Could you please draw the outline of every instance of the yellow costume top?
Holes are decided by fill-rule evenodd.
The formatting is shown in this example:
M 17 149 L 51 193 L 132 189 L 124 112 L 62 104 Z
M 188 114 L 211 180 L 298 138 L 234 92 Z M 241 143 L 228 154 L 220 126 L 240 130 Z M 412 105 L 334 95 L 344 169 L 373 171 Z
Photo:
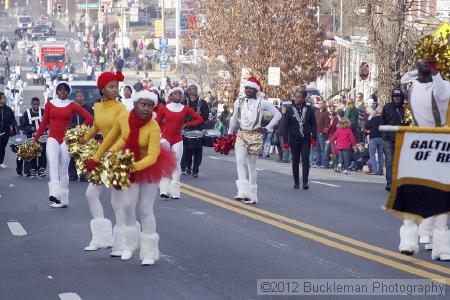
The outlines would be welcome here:
M 92 139 L 99 131 L 102 135 L 104 139 L 113 127 L 116 119 L 120 114 L 126 111 L 126 107 L 120 102 L 116 100 L 102 100 L 103 101 L 94 103 L 94 120 L 93 125 L 87 133 L 84 138 L 85 141 Z
M 153 118 L 146 124 L 140 128 L 139 135 L 139 140 L 140 154 L 141 160 L 134 163 L 133 171 L 140 171 L 149 167 L 156 162 L 160 153 L 160 128 L 157 122 Z M 104 153 L 109 150 L 116 141 L 119 144 L 123 145 L 125 144 L 130 132 L 129 119 L 129 112 L 124 112 L 117 117 L 112 128 L 95 154 L 93 158 L 95 161 L 99 162 Z

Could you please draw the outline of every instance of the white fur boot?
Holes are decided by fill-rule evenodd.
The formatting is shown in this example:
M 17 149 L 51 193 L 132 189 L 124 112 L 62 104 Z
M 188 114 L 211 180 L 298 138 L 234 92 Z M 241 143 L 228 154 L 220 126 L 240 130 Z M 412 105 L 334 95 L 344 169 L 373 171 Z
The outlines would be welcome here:
M 49 192 L 49 198 L 50 202 L 53 202 L 50 205 L 50 207 L 54 207 L 52 205 L 56 203 L 56 204 L 60 204 L 61 202 L 61 194 L 63 190 L 61 183 L 62 182 L 56 181 L 50 181 L 48 182 Z
M 140 231 L 137 226 L 125 226 L 122 228 L 123 232 L 123 242 L 124 250 L 122 251 L 121 258 L 123 260 L 128 260 L 132 258 L 133 254 L 133 252 L 137 250 L 139 247 L 139 233 Z
M 112 224 L 110 220 L 105 218 L 99 218 L 97 219 L 92 219 L 90 224 L 92 233 L 92 239 L 89 245 L 83 250 L 88 251 L 95 251 L 101 248 L 110 248 L 113 244 L 112 228 Z
M 123 234 L 123 226 L 120 226 L 116 224 L 113 228 L 112 235 L 113 233 L 113 242 L 112 251 L 110 255 L 112 257 L 121 257 L 122 253 L 124 249 L 123 242 L 124 241 Z
M 237 195 L 233 198 L 238 201 L 246 200 L 250 199 L 249 190 L 249 184 L 248 180 L 236 180 L 237 191 Z
M 419 252 L 418 239 L 418 226 L 412 221 L 410 221 L 410 223 L 402 225 L 400 228 L 400 242 L 399 249 L 402 254 L 409 255 L 417 254 Z
M 160 191 L 160 197 L 163 198 L 170 198 L 170 179 L 166 178 L 162 178 L 159 185 Z
M 172 180 L 170 183 L 170 198 L 173 199 L 180 199 L 180 182 L 174 181 Z
M 154 265 L 155 263 L 159 258 L 159 250 L 158 246 L 159 240 L 159 235 L 156 233 L 149 235 L 141 232 L 140 237 L 140 258 L 142 261 L 141 265 Z
M 419 243 L 422 244 L 430 244 L 432 240 L 433 227 L 434 223 L 434 217 L 430 217 L 422 220 L 422 221 L 419 225 Z
M 449 261 L 450 259 L 450 231 L 446 228 L 441 228 L 437 229 L 433 229 L 433 247 L 431 255 L 432 260 L 438 260 Z
M 250 195 L 250 199 L 244 201 L 245 204 L 254 204 L 258 203 L 257 190 L 257 186 L 256 184 L 254 185 L 250 185 L 249 189 Z
M 69 203 L 69 189 L 63 189 L 60 194 L 60 203 L 54 203 L 50 205 L 50 207 L 55 208 L 63 208 L 68 207 Z

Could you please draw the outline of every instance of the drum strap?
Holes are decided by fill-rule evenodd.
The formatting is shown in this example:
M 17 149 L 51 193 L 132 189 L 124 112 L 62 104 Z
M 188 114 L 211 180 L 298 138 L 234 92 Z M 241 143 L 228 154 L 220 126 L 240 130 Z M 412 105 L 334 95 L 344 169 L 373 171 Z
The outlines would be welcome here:
M 42 120 L 42 111 L 40 107 L 39 110 L 39 111 L 37 116 L 33 117 L 31 117 L 31 112 L 32 108 L 31 108 L 27 110 L 27 114 L 30 125 L 33 125 L 33 121 L 36 129 L 37 131 L 39 128 L 40 123 Z

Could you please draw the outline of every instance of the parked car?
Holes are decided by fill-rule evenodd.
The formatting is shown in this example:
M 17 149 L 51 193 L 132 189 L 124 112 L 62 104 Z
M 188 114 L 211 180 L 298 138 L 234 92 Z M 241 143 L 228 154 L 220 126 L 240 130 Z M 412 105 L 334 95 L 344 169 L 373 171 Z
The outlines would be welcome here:
M 69 81 L 70 87 L 71 85 L 72 91 L 70 95 L 69 94 L 69 99 L 74 100 L 75 98 L 75 93 L 78 91 L 82 91 L 85 97 L 85 98 L 84 102 L 90 106 L 93 107 L 96 101 L 102 97 L 99 93 L 96 83 L 96 81 Z

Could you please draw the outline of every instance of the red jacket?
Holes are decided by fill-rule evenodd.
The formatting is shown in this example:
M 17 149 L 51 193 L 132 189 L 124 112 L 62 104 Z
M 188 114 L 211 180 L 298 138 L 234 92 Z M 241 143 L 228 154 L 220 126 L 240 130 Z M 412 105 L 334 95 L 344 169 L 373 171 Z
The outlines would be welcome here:
M 336 140 L 336 149 L 339 150 L 346 150 L 350 149 L 350 145 L 355 146 L 356 144 L 355 139 L 352 132 L 350 128 L 338 128 L 334 135 L 332 137 L 329 142 L 332 143 Z

